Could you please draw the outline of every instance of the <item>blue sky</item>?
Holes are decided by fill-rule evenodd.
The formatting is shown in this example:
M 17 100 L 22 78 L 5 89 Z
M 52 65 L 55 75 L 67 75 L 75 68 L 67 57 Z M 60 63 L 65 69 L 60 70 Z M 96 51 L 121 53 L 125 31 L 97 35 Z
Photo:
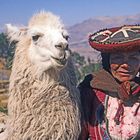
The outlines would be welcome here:
M 140 0 L 0 0 L 0 26 L 2 26 L 6 23 L 21 24 L 27 24 L 28 21 L 31 16 L 35 13 L 43 9 L 47 11 L 50 11 L 60 16 L 66 26 L 70 26 L 83 21 L 84 20 L 100 16 L 113 16 L 134 15 L 140 13 Z

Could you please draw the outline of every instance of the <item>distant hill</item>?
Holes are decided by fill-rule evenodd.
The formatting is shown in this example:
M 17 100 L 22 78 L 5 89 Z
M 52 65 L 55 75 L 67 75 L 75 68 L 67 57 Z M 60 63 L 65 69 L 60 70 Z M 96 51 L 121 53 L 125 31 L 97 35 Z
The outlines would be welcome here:
M 121 16 L 111 17 L 107 16 L 91 18 L 86 20 L 82 22 L 69 27 L 68 26 L 68 30 L 70 35 L 70 46 L 72 49 L 73 50 L 78 52 L 82 55 L 86 57 L 91 57 L 89 58 L 96 60 L 94 61 L 98 61 L 99 57 L 99 53 L 91 48 L 89 46 L 87 40 L 88 42 L 88 38 L 89 34 L 97 31 L 101 29 L 117 26 L 124 25 L 140 24 L 140 14 L 135 14 L 137 15 Z

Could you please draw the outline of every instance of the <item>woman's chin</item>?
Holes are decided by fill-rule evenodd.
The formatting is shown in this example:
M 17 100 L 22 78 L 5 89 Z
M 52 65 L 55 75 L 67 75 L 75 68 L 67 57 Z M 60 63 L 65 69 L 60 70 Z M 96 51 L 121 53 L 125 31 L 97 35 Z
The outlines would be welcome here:
M 121 82 L 129 81 L 132 80 L 132 76 L 128 75 L 130 76 L 117 77 L 115 78 L 117 79 Z

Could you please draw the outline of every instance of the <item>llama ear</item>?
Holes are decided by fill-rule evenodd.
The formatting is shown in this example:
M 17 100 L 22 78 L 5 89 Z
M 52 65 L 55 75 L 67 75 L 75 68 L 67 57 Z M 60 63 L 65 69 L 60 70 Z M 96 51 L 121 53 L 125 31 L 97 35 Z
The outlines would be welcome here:
M 27 29 L 25 28 L 21 28 L 14 26 L 13 26 L 10 24 L 6 24 L 6 29 L 5 33 L 10 42 L 16 42 L 20 41 L 21 36 L 24 35 Z

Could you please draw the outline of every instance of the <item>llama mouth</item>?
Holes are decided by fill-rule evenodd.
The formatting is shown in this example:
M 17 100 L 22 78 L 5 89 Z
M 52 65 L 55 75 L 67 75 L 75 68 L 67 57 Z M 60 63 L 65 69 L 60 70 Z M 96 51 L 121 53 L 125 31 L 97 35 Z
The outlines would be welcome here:
M 67 61 L 66 57 L 65 59 L 65 54 L 64 57 L 61 59 L 51 56 L 51 58 L 53 58 L 57 63 L 61 65 L 65 65 Z

